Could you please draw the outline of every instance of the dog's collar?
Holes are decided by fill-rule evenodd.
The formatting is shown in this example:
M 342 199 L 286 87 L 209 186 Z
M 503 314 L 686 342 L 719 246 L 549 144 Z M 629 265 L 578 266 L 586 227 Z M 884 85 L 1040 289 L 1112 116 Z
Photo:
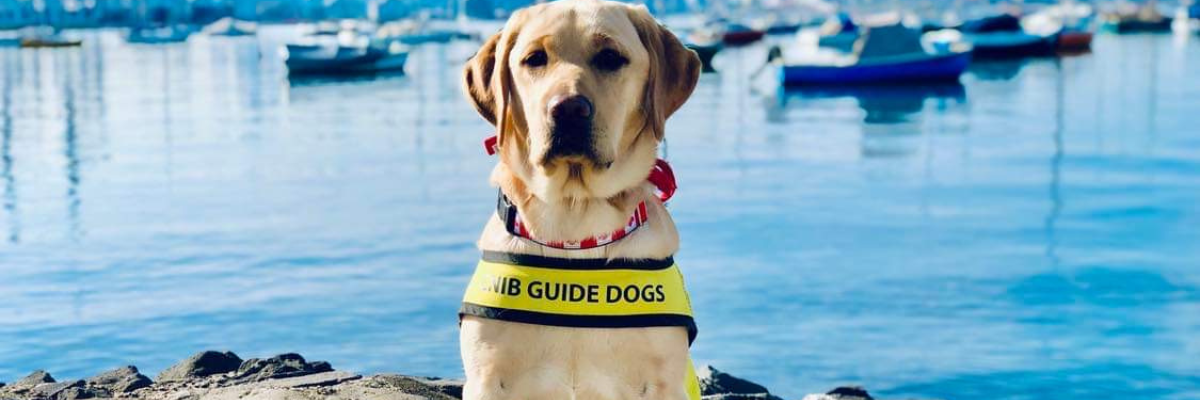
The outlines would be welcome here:
M 644 201 L 638 203 L 633 213 L 625 226 L 608 234 L 589 237 L 578 241 L 562 241 L 546 240 L 535 238 L 527 229 L 516 206 L 511 202 L 503 192 L 499 190 L 497 205 L 497 214 L 504 224 L 507 231 L 513 235 L 547 247 L 576 250 L 597 248 L 613 243 L 631 234 L 648 222 L 647 206 Z M 647 178 L 656 188 L 656 195 L 664 204 L 672 197 L 677 187 L 673 171 L 668 163 L 662 159 L 657 159 Z M 494 155 L 498 152 L 497 137 L 492 135 L 483 142 L 488 155 Z

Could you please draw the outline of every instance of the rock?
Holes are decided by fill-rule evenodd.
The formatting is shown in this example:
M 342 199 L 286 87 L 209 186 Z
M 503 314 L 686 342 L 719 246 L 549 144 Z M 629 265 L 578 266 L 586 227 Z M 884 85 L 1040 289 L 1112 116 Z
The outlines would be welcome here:
M 728 394 L 704 395 L 701 399 L 708 400 L 783 400 L 779 397 L 768 393 L 741 394 L 732 393 Z
M 718 370 L 711 365 L 696 372 L 700 382 L 701 395 L 741 394 L 769 394 L 769 391 L 763 386 Z
M 95 386 L 103 388 L 114 393 L 128 393 L 138 389 L 150 386 L 153 382 L 147 377 L 139 373 L 138 369 L 131 365 L 107 371 L 86 380 L 89 386 Z
M 462 382 L 458 381 L 416 377 L 394 374 L 379 374 L 364 380 L 363 385 L 370 388 L 387 389 L 394 389 L 406 394 L 415 395 L 434 400 L 452 400 L 461 398 L 462 392 Z
M 838 387 L 824 394 L 811 394 L 804 397 L 803 400 L 875 400 L 864 388 L 855 386 L 844 386 L 842 387 Z
M 107 398 L 111 398 L 112 396 L 111 392 L 103 388 L 95 387 L 70 387 L 56 394 L 53 398 L 55 400 L 69 400 L 84 399 Z
M 264 386 L 283 388 L 302 388 L 331 386 L 361 378 L 361 375 L 338 371 L 325 372 L 280 379 L 276 379 L 263 382 Z
M 328 362 L 321 361 L 309 363 L 300 355 L 295 353 L 287 353 L 264 359 L 252 358 L 242 363 L 234 375 L 235 380 L 240 383 L 251 382 L 257 382 L 270 379 L 275 379 L 306 375 L 325 372 L 329 372 L 333 370 Z
M 13 383 L 12 387 L 31 387 L 46 383 L 53 383 L 57 381 L 47 372 L 43 370 L 37 370 L 29 375 Z
M 204 351 L 196 354 L 183 361 L 172 366 L 158 375 L 156 380 L 160 382 L 182 381 L 197 377 L 201 377 L 224 373 L 237 370 L 242 361 L 237 355 L 231 352 Z
M 36 399 L 55 399 L 59 398 L 59 394 L 71 388 L 81 388 L 85 387 L 85 382 L 82 380 L 76 380 L 74 381 L 64 382 L 42 383 L 35 386 L 29 391 L 29 397 Z

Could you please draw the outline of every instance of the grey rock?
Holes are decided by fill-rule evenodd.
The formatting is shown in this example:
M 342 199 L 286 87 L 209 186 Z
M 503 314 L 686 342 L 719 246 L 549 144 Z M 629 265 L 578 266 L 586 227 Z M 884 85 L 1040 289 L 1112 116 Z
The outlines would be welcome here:
M 766 393 L 757 393 L 753 394 L 724 394 L 708 395 L 702 396 L 702 400 L 781 400 L 777 397 Z
M 225 373 L 236 370 L 243 361 L 237 355 L 231 352 L 204 351 L 196 354 L 181 362 L 176 364 L 159 374 L 155 381 L 164 382 L 181 381 L 193 378 Z
M 31 387 L 46 383 L 53 383 L 57 381 L 47 372 L 43 370 L 36 370 L 29 375 L 13 383 L 12 387 Z
M 132 391 L 150 386 L 153 382 L 147 377 L 139 372 L 137 368 L 131 365 L 111 370 L 97 375 L 86 380 L 90 386 L 95 386 L 103 388 L 114 393 L 128 393 Z
M 328 362 L 321 361 L 309 363 L 301 355 L 293 353 L 287 353 L 264 359 L 252 358 L 242 363 L 234 375 L 235 381 L 240 383 L 251 382 L 257 382 L 270 379 L 276 379 L 299 376 L 332 371 L 333 369 Z
M 360 379 L 361 375 L 338 371 L 325 372 L 287 378 L 271 380 L 262 383 L 270 387 L 287 388 L 303 388 L 331 386 L 350 381 Z
M 29 391 L 29 397 L 37 399 L 56 399 L 60 393 L 72 388 L 81 388 L 85 387 L 85 382 L 82 380 L 74 380 L 76 381 L 45 383 L 42 383 L 35 386 Z
M 824 394 L 811 394 L 804 397 L 803 400 L 875 400 L 866 390 L 861 387 L 855 386 L 842 386 L 834 389 Z
M 112 397 L 112 393 L 103 388 L 95 387 L 71 387 L 59 392 L 53 397 L 53 400 L 66 400 L 87 399 L 110 398 Z
M 461 398 L 462 388 L 462 382 L 458 381 L 408 376 L 395 374 L 381 374 L 370 377 L 363 382 L 364 386 L 372 388 L 391 389 L 407 394 L 415 395 L 434 400 L 452 400 Z
M 765 394 L 770 392 L 761 385 L 755 383 L 729 374 L 718 370 L 712 366 L 708 366 L 696 372 L 700 382 L 701 392 L 702 395 L 735 394 Z
M 874 400 L 872 396 L 863 388 L 858 386 L 845 386 L 841 387 L 838 387 L 826 393 L 828 395 L 836 399 L 843 400 Z

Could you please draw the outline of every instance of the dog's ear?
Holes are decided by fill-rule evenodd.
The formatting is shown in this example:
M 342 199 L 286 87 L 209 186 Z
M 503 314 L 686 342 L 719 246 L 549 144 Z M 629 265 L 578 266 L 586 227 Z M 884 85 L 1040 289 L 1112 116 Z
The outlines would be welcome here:
M 701 63 L 696 53 L 683 45 L 675 35 L 656 21 L 645 6 L 629 6 L 628 13 L 631 21 L 637 30 L 640 39 L 649 54 L 649 71 L 642 104 L 648 126 L 654 132 L 656 139 L 662 140 L 664 135 L 664 127 L 666 119 L 683 105 L 691 95 L 699 79 Z
M 482 46 L 472 58 L 467 61 L 463 73 L 464 80 L 463 87 L 467 97 L 471 99 L 478 113 L 491 124 L 496 125 L 496 110 L 497 104 L 493 82 L 493 77 L 496 66 L 496 46 L 504 32 L 500 31 L 490 37 Z
M 512 77 L 507 61 L 512 48 L 525 21 L 526 10 L 519 10 L 511 16 L 503 29 L 489 38 L 475 55 L 467 63 L 464 68 L 464 89 L 480 115 L 497 127 L 498 145 L 502 145 L 514 127 L 513 111 L 509 106 L 511 99 Z

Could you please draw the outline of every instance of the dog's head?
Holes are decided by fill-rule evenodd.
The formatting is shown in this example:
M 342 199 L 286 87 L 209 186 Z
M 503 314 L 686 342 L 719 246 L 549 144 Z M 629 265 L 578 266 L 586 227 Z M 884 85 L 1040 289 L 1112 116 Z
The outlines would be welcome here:
M 480 114 L 497 127 L 502 163 L 537 197 L 547 202 L 577 199 L 612 197 L 644 180 L 654 161 L 658 142 L 662 140 L 665 120 L 687 100 L 699 79 L 700 63 L 695 53 L 685 48 L 673 34 L 656 22 L 645 7 L 600 0 L 565 0 L 538 5 L 515 12 L 502 31 L 492 36 L 466 65 L 464 88 Z

